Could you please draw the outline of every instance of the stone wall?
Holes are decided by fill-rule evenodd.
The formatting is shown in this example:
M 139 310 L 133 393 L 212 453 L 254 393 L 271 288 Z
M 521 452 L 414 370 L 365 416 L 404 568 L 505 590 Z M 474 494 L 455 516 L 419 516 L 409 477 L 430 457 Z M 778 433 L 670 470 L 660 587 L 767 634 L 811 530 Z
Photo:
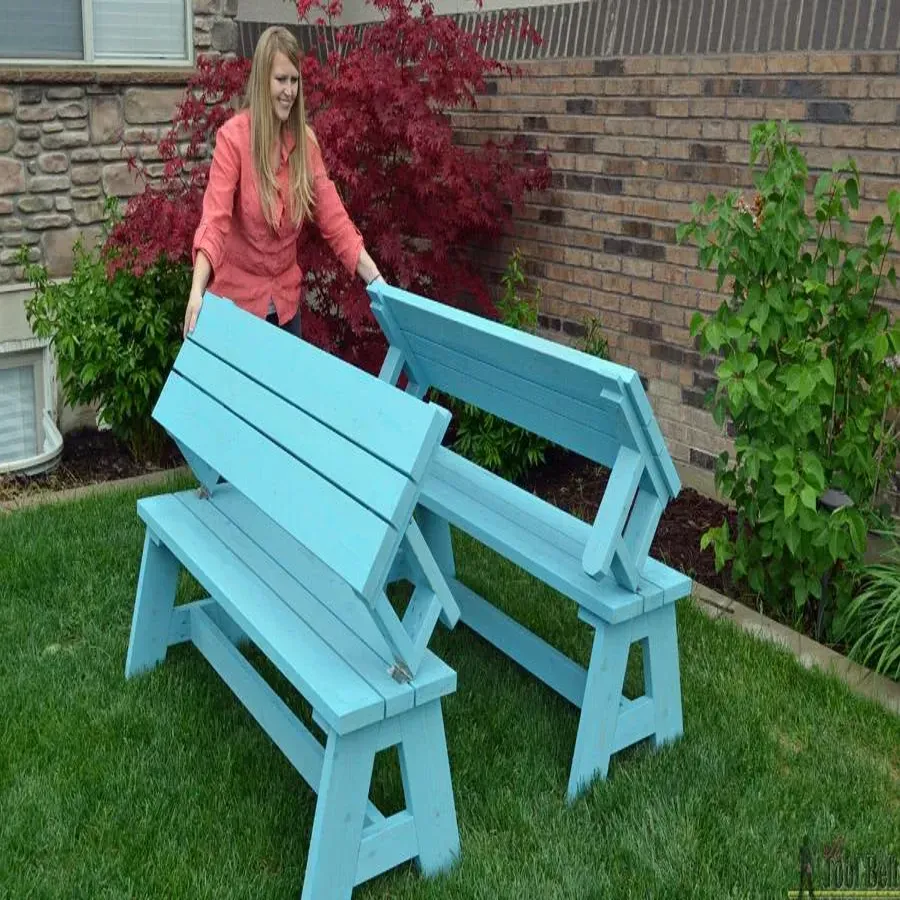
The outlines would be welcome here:
M 30 260 L 45 263 L 51 276 L 63 277 L 71 273 L 73 243 L 81 236 L 89 245 L 100 235 L 106 199 L 111 197 L 128 198 L 143 189 L 129 170 L 126 160 L 131 153 L 149 164 L 150 173 L 160 174 L 156 144 L 169 125 L 192 68 L 127 69 L 111 67 L 14 67 L 0 65 L 0 286 L 18 283 L 21 274 L 13 261 L 20 246 L 28 245 Z M 235 52 L 238 43 L 237 0 L 193 0 L 195 55 L 227 55 Z

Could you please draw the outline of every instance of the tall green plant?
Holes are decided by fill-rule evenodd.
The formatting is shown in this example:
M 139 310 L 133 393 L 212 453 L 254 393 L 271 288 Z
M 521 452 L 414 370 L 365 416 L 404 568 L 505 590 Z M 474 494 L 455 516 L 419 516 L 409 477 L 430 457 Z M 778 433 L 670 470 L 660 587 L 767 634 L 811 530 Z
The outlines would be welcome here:
M 726 286 L 729 296 L 712 316 L 695 315 L 691 328 L 703 352 L 719 357 L 717 386 L 710 399 L 716 423 L 732 422 L 735 435 L 734 456 L 723 452 L 716 466 L 716 487 L 738 510 L 738 526 L 732 535 L 726 522 L 704 534 L 703 546 L 714 545 L 718 570 L 732 560 L 734 576 L 784 612 L 813 619 L 820 635 L 850 596 L 853 566 L 861 559 L 880 491 L 898 456 L 897 430 L 888 415 L 900 400 L 900 385 L 889 358 L 900 351 L 900 328 L 877 301 L 886 281 L 896 285 L 895 270 L 886 263 L 894 232 L 900 227 L 900 193 L 892 191 L 887 200 L 888 220 L 875 216 L 860 244 L 850 241 L 849 209 L 859 209 L 858 169 L 852 160 L 817 179 L 812 200 L 813 218 L 807 213 L 807 163 L 792 139 L 798 130 L 778 123 L 763 123 L 751 131 L 751 158 L 756 195 L 750 204 L 736 191 L 694 207 L 693 221 L 678 228 L 679 241 L 691 237 L 697 240 L 701 266 L 717 268 L 719 290 Z M 819 502 L 828 487 L 845 491 L 853 504 L 831 512 Z
M 548 444 L 546 440 L 478 408 L 479 407 L 450 398 L 447 404 L 455 416 L 457 429 L 453 448 L 461 455 L 512 481 L 518 480 L 528 471 L 543 462 Z M 532 333 L 536 329 L 540 292 L 539 288 L 531 301 L 524 292 L 527 282 L 520 250 L 516 248 L 509 260 L 501 280 L 502 290 L 497 302 L 498 315 L 505 325 Z
M 181 344 L 181 322 L 191 274 L 186 265 L 168 263 L 162 258 L 139 277 L 123 268 L 108 276 L 104 258 L 97 252 L 87 252 L 79 242 L 74 249 L 74 265 L 72 279 L 58 283 L 50 280 L 45 266 L 28 264 L 24 248 L 19 261 L 36 292 L 26 303 L 26 312 L 35 336 L 51 340 L 66 403 L 73 404 L 97 404 L 105 421 L 139 461 L 159 462 L 165 446 L 165 435 L 150 415 Z
M 900 544 L 896 531 L 892 533 L 889 549 L 881 561 L 867 564 L 861 571 L 860 589 L 847 608 L 843 624 L 843 633 L 851 644 L 850 657 L 897 681 L 900 681 Z

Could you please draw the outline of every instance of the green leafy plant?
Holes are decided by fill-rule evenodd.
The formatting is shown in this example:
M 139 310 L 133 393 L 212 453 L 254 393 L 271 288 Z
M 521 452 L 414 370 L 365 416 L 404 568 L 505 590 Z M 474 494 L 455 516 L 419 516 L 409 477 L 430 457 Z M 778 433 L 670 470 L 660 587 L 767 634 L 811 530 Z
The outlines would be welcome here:
M 124 268 L 108 275 L 106 261 L 97 251 L 87 252 L 79 241 L 74 250 L 74 265 L 72 279 L 58 283 L 51 281 L 44 266 L 27 262 L 27 248 L 20 251 L 18 261 L 36 292 L 26 303 L 26 314 L 36 336 L 52 341 L 65 401 L 70 404 L 98 404 L 102 418 L 139 461 L 159 461 L 166 446 L 165 435 L 150 415 L 181 344 L 181 323 L 190 280 L 189 267 L 160 260 L 139 277 Z
M 849 604 L 844 615 L 843 631 L 853 642 L 849 653 L 852 658 L 895 680 L 900 682 L 900 544 L 894 531 L 891 544 L 882 561 L 867 564 L 861 569 L 860 590 Z
M 886 281 L 896 285 L 895 270 L 886 265 L 894 231 L 900 226 L 900 193 L 892 191 L 887 200 L 888 218 L 874 217 L 861 244 L 851 242 L 849 209 L 859 209 L 859 178 L 853 160 L 818 178 L 812 199 L 814 218 L 807 214 L 807 164 L 792 138 L 799 132 L 791 126 L 768 122 L 751 131 L 751 162 L 756 195 L 750 204 L 736 191 L 694 207 L 693 221 L 678 228 L 678 239 L 696 238 L 701 266 L 717 268 L 719 289 L 727 285 L 729 297 L 709 318 L 697 313 L 690 326 L 703 352 L 718 357 L 717 386 L 708 398 L 717 424 L 731 423 L 735 434 L 734 457 L 725 451 L 716 462 L 716 488 L 738 508 L 738 526 L 732 535 L 726 522 L 704 534 L 703 546 L 713 545 L 719 571 L 732 560 L 732 572 L 777 611 L 812 622 L 817 637 L 823 635 L 852 592 L 852 571 L 865 552 L 867 529 L 875 521 L 880 489 L 894 468 L 898 449 L 897 430 L 889 415 L 900 399 L 897 375 L 890 357 L 900 351 L 900 328 L 876 300 Z M 832 511 L 819 502 L 829 487 L 845 492 L 852 502 Z
M 456 421 L 456 436 L 452 447 L 463 456 L 511 481 L 518 481 L 526 472 L 544 462 L 548 441 L 480 409 L 475 405 L 461 402 L 453 398 L 444 398 Z M 521 252 L 517 247 L 510 258 L 501 280 L 502 290 L 496 305 L 499 317 L 504 324 L 531 333 L 536 329 L 538 310 L 541 294 L 538 288 L 533 301 L 523 294 L 527 283 Z
M 584 352 L 602 359 L 607 359 L 609 355 L 609 348 L 608 341 L 602 330 L 602 319 L 597 315 L 584 318 L 583 324 L 586 331 L 579 342 L 579 348 Z

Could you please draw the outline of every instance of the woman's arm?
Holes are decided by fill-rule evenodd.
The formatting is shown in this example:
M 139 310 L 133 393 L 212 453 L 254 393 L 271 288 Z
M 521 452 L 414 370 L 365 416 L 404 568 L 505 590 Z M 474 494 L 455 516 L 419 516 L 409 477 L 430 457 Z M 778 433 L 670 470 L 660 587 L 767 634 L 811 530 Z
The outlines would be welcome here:
M 334 184 L 327 173 L 318 143 L 311 129 L 307 128 L 307 152 L 315 198 L 313 216 L 320 231 L 337 257 L 348 271 L 357 274 L 367 285 L 380 276 L 378 268 L 365 248 L 361 234 L 349 217 Z
M 189 333 L 193 331 L 202 305 L 202 299 L 212 271 L 212 267 L 208 258 L 202 250 L 197 250 L 193 273 L 193 277 L 184 319 L 183 334 L 185 339 Z
M 204 195 L 202 216 L 193 240 L 194 271 L 184 322 L 183 333 L 185 337 L 194 329 L 202 303 L 202 296 L 213 272 L 222 262 L 227 238 L 231 228 L 235 193 L 240 175 L 240 152 L 234 141 L 232 130 L 226 123 L 218 133 L 207 185 Z
M 377 266 L 363 246 L 360 250 L 359 259 L 356 270 L 357 275 L 368 285 L 377 279 L 382 277 Z

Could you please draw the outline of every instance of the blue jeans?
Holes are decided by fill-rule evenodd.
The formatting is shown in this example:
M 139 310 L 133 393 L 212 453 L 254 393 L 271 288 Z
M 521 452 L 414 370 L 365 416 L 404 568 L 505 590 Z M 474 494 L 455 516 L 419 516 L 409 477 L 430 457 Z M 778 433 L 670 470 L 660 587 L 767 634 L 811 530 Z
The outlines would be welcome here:
M 279 327 L 284 330 L 292 334 L 297 338 L 301 338 L 301 316 L 299 307 L 296 315 Z M 266 318 L 267 322 L 274 325 L 278 325 L 278 320 L 277 313 L 270 313 Z

